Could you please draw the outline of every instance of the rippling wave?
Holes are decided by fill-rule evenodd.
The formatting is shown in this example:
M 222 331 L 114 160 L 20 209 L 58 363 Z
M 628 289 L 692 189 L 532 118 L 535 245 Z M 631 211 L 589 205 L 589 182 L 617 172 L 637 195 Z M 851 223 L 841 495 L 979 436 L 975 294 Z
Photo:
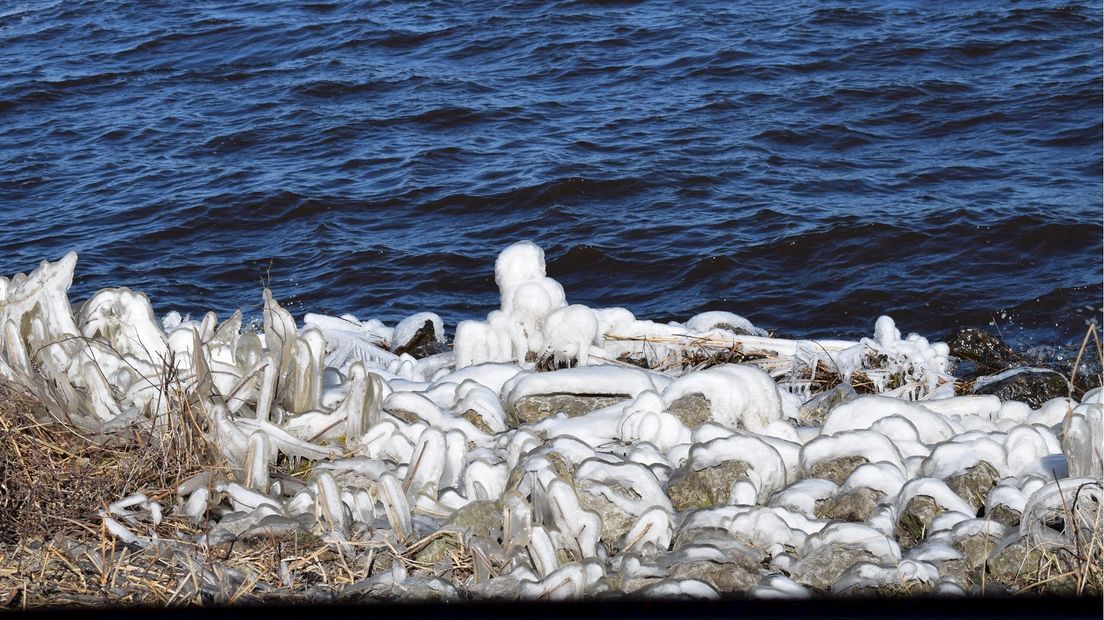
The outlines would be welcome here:
M 0 272 L 11 275 L 73 248 L 82 254 L 74 296 L 117 284 L 148 291 L 158 311 L 258 310 L 262 282 L 297 311 L 348 312 L 393 321 L 417 310 L 438 310 L 449 323 L 483 314 L 497 303 L 492 257 L 507 243 L 527 237 L 546 247 L 550 274 L 562 281 L 572 302 L 627 307 L 641 316 L 678 319 L 706 309 L 728 309 L 791 335 L 866 334 L 878 313 L 891 312 L 903 328 L 937 336 L 956 325 L 993 323 L 1014 338 L 1047 343 L 1069 343 L 1102 311 L 1101 4 L 1039 1 L 952 6 L 908 3 L 702 2 L 694 12 L 661 2 L 521 2 L 502 7 L 456 2 L 316 2 L 298 7 L 264 2 L 19 1 L 0 7 Z

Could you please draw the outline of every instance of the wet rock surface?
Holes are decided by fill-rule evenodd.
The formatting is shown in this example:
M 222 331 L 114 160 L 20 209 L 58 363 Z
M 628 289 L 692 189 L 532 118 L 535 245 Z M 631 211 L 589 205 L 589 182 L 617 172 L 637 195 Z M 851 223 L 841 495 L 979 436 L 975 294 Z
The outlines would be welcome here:
M 1017 528 L 1021 520 L 1021 512 L 1011 508 L 1003 504 L 998 504 L 985 514 L 987 518 L 1012 528 Z
M 1024 369 L 1004 378 L 993 381 L 974 389 L 975 394 L 986 394 L 995 395 L 1003 401 L 1008 401 L 1012 400 L 1024 402 L 1033 408 L 1038 408 L 1051 399 L 1069 395 L 1069 384 L 1064 376 L 1053 370 L 1041 369 Z
M 793 568 L 791 577 L 797 582 L 821 592 L 828 592 L 844 572 L 859 562 L 876 562 L 880 559 L 864 549 L 849 545 L 829 545 L 799 559 Z
M 452 558 L 461 556 L 463 546 L 458 536 L 441 535 L 432 539 L 419 550 L 414 556 L 414 561 L 424 565 L 432 566 L 437 570 L 452 568 Z
M 495 539 L 502 538 L 503 516 L 501 502 L 489 500 L 477 500 L 458 509 L 446 520 L 440 529 L 461 533 L 465 538 L 476 537 L 483 537 Z
M 636 522 L 637 517 L 606 497 L 604 493 L 605 485 L 600 485 L 589 480 L 582 480 L 576 484 L 580 506 L 585 510 L 592 511 L 598 515 L 602 524 L 602 540 L 610 547 L 615 547 Z
M 720 593 L 735 594 L 743 594 L 758 583 L 761 578 L 759 570 L 751 569 L 736 564 L 710 561 L 699 561 L 675 564 L 670 569 L 670 574 L 674 577 L 680 579 L 697 579 L 707 583 Z
M 1035 584 L 1040 586 L 1039 590 L 1045 593 L 1070 596 L 1077 593 L 1078 589 L 1074 558 L 1066 551 L 1055 545 L 1042 543 L 1029 537 L 1021 537 L 1013 535 L 998 543 L 991 551 L 985 562 L 988 580 L 1005 586 L 1014 590 Z
M 935 581 L 927 571 L 919 575 L 912 565 L 906 573 L 890 565 L 874 565 L 866 563 L 858 563 L 843 573 L 832 589 L 832 593 L 852 597 L 897 597 L 922 596 L 931 593 L 936 587 Z M 924 566 L 930 570 L 935 568 Z
M 483 417 L 476 411 L 472 409 L 468 409 L 461 414 L 461 417 L 471 423 L 479 430 L 486 433 L 493 433 L 493 431 L 487 424 Z
M 831 410 L 858 397 L 858 393 L 849 384 L 841 384 L 820 394 L 801 405 L 800 412 L 801 423 L 818 426 L 823 424 Z
M 955 541 L 955 546 L 963 552 L 965 566 L 971 571 L 976 571 L 986 562 L 993 550 L 998 546 L 1000 539 L 984 533 L 973 534 Z
M 1022 357 L 1014 351 L 997 336 L 977 328 L 965 327 L 956 329 L 942 339 L 950 348 L 950 355 L 955 357 L 973 362 L 976 366 L 976 374 L 987 374 L 1003 370 L 1022 361 Z

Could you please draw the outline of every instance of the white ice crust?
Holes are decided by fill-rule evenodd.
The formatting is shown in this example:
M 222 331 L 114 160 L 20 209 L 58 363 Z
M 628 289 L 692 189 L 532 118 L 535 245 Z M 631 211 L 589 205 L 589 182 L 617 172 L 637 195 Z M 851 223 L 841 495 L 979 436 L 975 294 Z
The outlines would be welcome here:
M 603 591 L 615 566 L 648 582 L 637 591 L 641 596 L 716 597 L 718 591 L 701 580 L 665 578 L 673 560 L 727 562 L 738 552 L 765 569 L 751 596 L 808 597 L 811 582 L 794 581 L 820 557 L 843 550 L 862 558 L 836 578 L 833 593 L 916 583 L 951 591 L 960 585 L 942 580 L 935 566 L 956 553 L 953 543 L 968 536 L 1070 538 L 1077 524 L 1060 533 L 1046 524 L 1078 494 L 1099 498 L 1104 424 L 1099 389 L 1078 401 L 1057 398 L 1037 410 L 990 396 L 955 396 L 948 347 L 914 334 L 904 337 L 889 316 L 876 319 L 873 336 L 855 341 L 778 340 L 732 312 L 704 312 L 683 323 L 644 322 L 622 308 L 593 309 L 568 303 L 561 285 L 546 275 L 544 251 L 531 242 L 518 242 L 501 251 L 494 268 L 502 302 L 482 320 L 461 321 L 450 352 L 421 359 L 393 353 L 429 321 L 437 341 L 446 342 L 446 329 L 436 313 L 417 313 L 392 328 L 376 320 L 308 314 L 301 325 L 266 290 L 262 331 L 250 331 L 239 313 L 220 323 L 212 313 L 196 321 L 171 313 L 158 321 L 146 296 L 124 288 L 99 291 L 74 313 L 67 298 L 77 255 L 0 282 L 0 377 L 41 399 L 50 416 L 94 436 L 135 428 L 169 433 L 176 395 L 187 393 L 228 473 L 181 484 L 175 511 L 194 520 L 216 519 L 227 504 L 258 519 L 270 515 L 306 519 L 317 532 L 345 541 L 376 536 L 396 547 L 412 543 L 476 500 L 498 501 L 503 509 L 503 539 L 472 541 L 479 553 L 495 559 L 522 598 L 571 598 Z M 673 472 L 683 466 L 698 472 L 736 459 L 748 466 L 719 506 L 679 510 L 669 493 Z M 1018 532 L 975 517 L 977 510 L 945 482 L 983 462 L 999 479 L 983 499 L 985 512 L 1003 507 L 1023 514 Z M 615 396 L 616 403 L 572 418 L 560 413 L 520 426 L 508 416 L 525 398 Z M 825 367 L 839 383 L 859 376 L 875 394 L 851 397 L 831 408 L 821 426 L 795 427 L 801 404 L 823 392 Z M 138 495 L 104 513 L 105 530 L 129 544 L 154 545 L 135 525 L 162 509 Z M 878 506 L 864 523 L 825 520 L 816 516 L 821 501 L 862 487 L 877 491 Z M 905 560 L 893 531 L 916 497 L 932 498 L 942 512 Z M 866 459 L 841 484 L 809 477 L 819 463 L 851 455 Z M 275 462 L 309 461 L 311 474 L 302 481 L 272 474 Z M 691 418 L 675 404 L 698 394 L 708 403 L 704 420 Z M 732 360 L 701 367 L 694 351 L 728 352 Z M 714 542 L 673 547 L 680 538 Z

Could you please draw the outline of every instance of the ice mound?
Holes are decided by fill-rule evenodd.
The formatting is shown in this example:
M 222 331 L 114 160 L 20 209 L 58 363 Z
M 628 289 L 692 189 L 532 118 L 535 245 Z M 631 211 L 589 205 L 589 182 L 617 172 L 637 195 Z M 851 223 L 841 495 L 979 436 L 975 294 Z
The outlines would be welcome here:
M 680 324 L 645 321 L 620 308 L 593 309 L 568 302 L 562 285 L 547 276 L 543 250 L 523 241 L 503 249 L 494 266 L 502 303 L 482 320 L 461 321 L 450 349 L 440 316 L 424 311 L 390 327 L 374 320 L 307 314 L 301 324 L 265 289 L 262 331 L 247 330 L 239 313 L 220 323 L 213 314 L 188 320 L 172 312 L 158 321 L 146 296 L 124 288 L 101 290 L 74 311 L 67 298 L 77 255 L 0 282 L 0 378 L 41 400 L 50 419 L 105 442 L 118 433 L 154 437 L 174 432 L 186 411 L 205 434 L 216 460 L 205 474 L 181 482 L 172 501 L 153 501 L 139 489 L 129 498 L 104 498 L 104 530 L 126 546 L 165 550 L 289 532 L 312 532 L 352 557 L 369 547 L 395 556 L 351 588 L 384 595 L 566 599 L 619 593 L 647 597 L 805 597 L 820 593 L 972 592 L 987 578 L 1018 588 L 1015 565 L 1100 534 L 1102 392 L 1051 400 L 1038 409 L 991 395 L 958 395 L 948 345 L 901 332 L 889 316 L 876 319 L 870 338 L 813 341 L 777 339 L 734 312 L 706 312 Z M 200 533 L 185 541 L 158 533 L 168 517 L 192 521 Z

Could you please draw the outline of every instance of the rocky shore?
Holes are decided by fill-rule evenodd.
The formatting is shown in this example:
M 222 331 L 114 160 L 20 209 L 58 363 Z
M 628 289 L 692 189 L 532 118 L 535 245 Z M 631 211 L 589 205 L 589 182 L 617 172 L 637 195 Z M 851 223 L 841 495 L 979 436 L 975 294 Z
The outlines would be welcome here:
M 146 296 L 124 288 L 103 290 L 74 308 L 68 298 L 76 255 L 0 282 L 0 484 L 0 604 L 191 604 L 265 602 L 451 601 L 492 599 L 667 598 L 1057 594 L 1100 596 L 1104 575 L 1101 447 L 1104 443 L 1099 339 L 1092 327 L 1083 346 L 1060 359 L 1042 360 L 1014 350 L 983 329 L 958 329 L 937 341 L 901 332 L 889 316 L 876 319 L 872 335 L 855 340 L 795 340 L 775 337 L 734 313 L 709 311 L 678 324 L 640 320 L 624 309 L 568 305 L 562 286 L 545 275 L 543 251 L 524 241 L 504 249 L 494 267 L 503 302 L 482 321 L 462 321 L 450 343 L 440 317 L 425 311 L 392 326 L 374 320 L 308 314 L 297 322 L 266 290 L 263 323 L 252 329 L 241 318 L 155 316 Z

